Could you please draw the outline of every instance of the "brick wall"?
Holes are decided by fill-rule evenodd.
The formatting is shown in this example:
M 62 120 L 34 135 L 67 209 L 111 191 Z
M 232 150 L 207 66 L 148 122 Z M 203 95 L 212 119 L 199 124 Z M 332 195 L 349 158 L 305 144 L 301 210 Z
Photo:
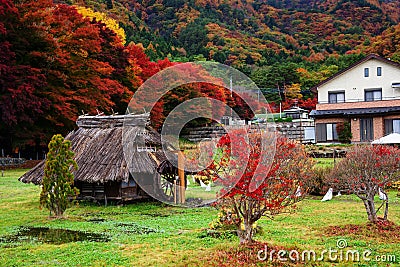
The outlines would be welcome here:
M 385 134 L 385 119 L 400 119 L 400 115 L 391 115 L 389 116 L 379 116 L 373 117 L 373 131 L 374 131 L 373 135 L 373 139 L 375 140 L 384 136 Z M 355 119 L 357 120 L 351 119 L 351 126 L 352 136 L 353 134 L 352 142 L 360 142 L 360 122 L 358 118 Z
M 361 137 L 360 136 L 360 123 L 359 119 L 353 120 L 355 119 L 351 119 L 350 122 L 351 124 L 352 140 L 350 141 L 355 142 L 360 142 Z
M 345 118 L 344 118 L 316 118 L 315 120 L 315 124 L 320 123 L 334 123 L 345 122 L 349 120 Z
M 374 133 L 373 138 L 374 140 L 380 138 L 384 136 L 384 118 L 380 116 L 381 117 L 374 117 L 373 120 Z
M 384 119 L 400 119 L 400 115 L 390 115 L 388 116 L 384 116 Z
M 360 142 L 361 137 L 360 136 L 360 121 L 358 117 L 355 117 L 350 119 L 337 117 L 338 118 L 316 118 L 315 120 L 315 124 L 322 123 L 336 123 L 350 121 L 351 126 L 352 138 L 352 143 L 356 143 Z M 374 140 L 383 137 L 385 134 L 385 119 L 400 119 L 400 115 L 390 115 L 386 116 L 379 116 L 373 117 L 373 138 Z
M 400 106 L 400 100 L 383 100 L 379 101 L 358 102 L 337 103 L 329 104 L 317 104 L 316 106 L 316 110 L 329 110 L 344 109 L 365 108 L 387 107 Z

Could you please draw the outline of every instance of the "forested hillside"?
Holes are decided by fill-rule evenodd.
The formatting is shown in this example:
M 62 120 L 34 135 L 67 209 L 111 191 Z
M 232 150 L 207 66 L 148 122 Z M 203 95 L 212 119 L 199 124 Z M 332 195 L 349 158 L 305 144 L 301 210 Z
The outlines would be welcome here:
M 239 0 L 147 0 L 129 1 L 125 0 L 79 1 L 68 0 L 68 4 L 84 5 L 115 18 L 126 32 L 126 42 L 141 43 L 152 61 L 167 57 L 172 61 L 181 62 L 199 60 L 212 60 L 232 66 L 251 76 L 260 87 L 264 89 L 266 95 L 276 94 L 276 88 L 283 89 L 286 85 L 299 84 L 305 97 L 311 97 L 308 88 L 369 53 L 378 53 L 382 56 L 400 61 L 399 35 L 400 2 L 393 0 L 287 0 L 283 1 Z
M 383 31 L 399 23 L 400 2 L 391 0 L 380 1 L 368 0 L 347 1 L 321 0 L 276 1 L 228 0 L 223 1 L 213 0 L 154 0 L 148 1 L 105 0 L 101 1 L 66 1 L 72 4 L 85 5 L 97 10 L 104 12 L 120 21 L 127 34 L 127 42 L 143 43 L 152 60 L 170 55 L 174 59 L 191 59 L 203 57 L 239 67 L 246 65 L 267 65 L 283 59 L 317 61 L 325 59 L 331 55 L 341 55 L 352 50 L 357 46 L 365 47 L 374 41 L 375 36 L 381 35 Z
M 74 121 L 81 112 L 93 114 L 118 112 L 123 113 L 130 98 L 139 86 L 154 73 L 177 62 L 200 60 L 213 60 L 235 67 L 249 75 L 259 86 L 273 108 L 282 100 L 287 108 L 293 99 L 299 99 L 302 106 L 311 110 L 316 101 L 309 89 L 317 83 L 369 53 L 376 53 L 400 62 L 400 47 L 399 0 L 359 0 L 355 1 L 319 0 L 268 1 L 238 0 L 98 0 L 57 0 L 18 1 L 0 0 L 0 120 L 0 135 L 1 147 L 14 153 L 22 148 L 33 147 L 37 150 L 45 145 L 53 133 L 66 133 L 75 127 Z M 166 96 L 153 115 L 156 126 L 179 100 L 185 100 L 190 91 L 196 96 L 207 95 L 212 90 L 206 85 L 191 85 L 178 92 Z M 232 102 L 222 88 L 217 88 L 218 99 Z

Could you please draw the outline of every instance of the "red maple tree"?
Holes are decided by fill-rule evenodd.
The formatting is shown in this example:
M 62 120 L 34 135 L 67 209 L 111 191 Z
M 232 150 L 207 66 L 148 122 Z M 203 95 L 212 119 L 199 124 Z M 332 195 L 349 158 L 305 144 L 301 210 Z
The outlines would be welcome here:
M 85 17 L 78 13 L 75 7 L 62 4 L 56 4 L 49 0 L 27 1 L 18 1 L 0 0 L 0 85 L 0 144 L 9 151 L 28 145 L 46 144 L 52 135 L 59 132 L 66 133 L 76 127 L 75 121 L 81 112 L 97 114 L 96 109 L 108 114 L 115 112 L 124 113 L 129 100 L 138 87 L 149 77 L 160 70 L 173 64 L 167 59 L 152 63 L 140 45 L 131 44 L 125 47 L 115 32 L 108 28 L 104 23 Z M 159 104 L 158 109 L 163 107 Z
M 238 234 L 241 244 L 253 243 L 254 223 L 264 216 L 271 217 L 286 211 L 296 203 L 303 199 L 307 192 L 311 182 L 311 169 L 313 165 L 312 159 L 308 157 L 302 146 L 294 141 L 279 137 L 276 141 L 275 155 L 269 154 L 270 160 L 263 159 L 262 152 L 262 142 L 267 138 L 270 142 L 272 137 L 266 133 L 252 133 L 247 136 L 240 130 L 235 130 L 221 138 L 217 146 L 219 154 L 203 173 L 213 179 L 216 184 L 222 185 L 217 206 L 223 209 L 230 209 L 234 216 Z
M 346 157 L 337 163 L 329 176 L 329 182 L 333 189 L 347 191 L 354 194 L 362 200 L 367 213 L 368 220 L 375 224 L 378 220 L 377 214 L 381 207 L 385 205 L 384 215 L 383 219 L 387 220 L 389 204 L 388 197 L 384 189 L 393 182 L 400 180 L 399 167 L 400 169 L 400 149 L 391 146 L 373 145 L 363 146 L 359 145 L 353 147 L 347 152 Z M 383 201 L 381 206 L 377 208 L 375 202 L 375 196 L 379 193 L 379 189 L 381 192 L 381 197 Z

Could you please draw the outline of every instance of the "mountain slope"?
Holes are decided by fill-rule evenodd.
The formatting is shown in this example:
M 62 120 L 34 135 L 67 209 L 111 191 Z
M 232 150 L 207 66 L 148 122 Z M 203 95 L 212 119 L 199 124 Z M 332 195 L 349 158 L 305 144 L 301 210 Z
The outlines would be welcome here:
M 231 65 L 243 70 L 252 65 L 267 65 L 282 60 L 315 62 L 325 59 L 331 55 L 336 56 L 351 52 L 355 47 L 369 44 L 371 39 L 382 34 L 386 29 L 399 23 L 400 2 L 393 0 L 286 0 L 282 1 L 272 0 L 190 0 L 140 0 L 134 1 L 124 0 L 78 1 L 68 0 L 69 4 L 84 5 L 105 13 L 119 21 L 126 33 L 128 42 L 142 43 L 153 60 L 168 56 L 173 59 L 182 61 L 205 58 L 214 60 Z

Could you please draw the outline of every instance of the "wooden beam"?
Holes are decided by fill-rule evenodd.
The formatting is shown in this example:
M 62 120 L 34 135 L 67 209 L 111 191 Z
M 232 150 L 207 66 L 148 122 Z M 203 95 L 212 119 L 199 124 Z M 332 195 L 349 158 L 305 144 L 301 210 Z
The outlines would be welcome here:
M 184 164 L 184 156 L 182 151 L 178 151 L 178 174 L 180 181 L 180 203 L 185 203 L 185 183 Z

